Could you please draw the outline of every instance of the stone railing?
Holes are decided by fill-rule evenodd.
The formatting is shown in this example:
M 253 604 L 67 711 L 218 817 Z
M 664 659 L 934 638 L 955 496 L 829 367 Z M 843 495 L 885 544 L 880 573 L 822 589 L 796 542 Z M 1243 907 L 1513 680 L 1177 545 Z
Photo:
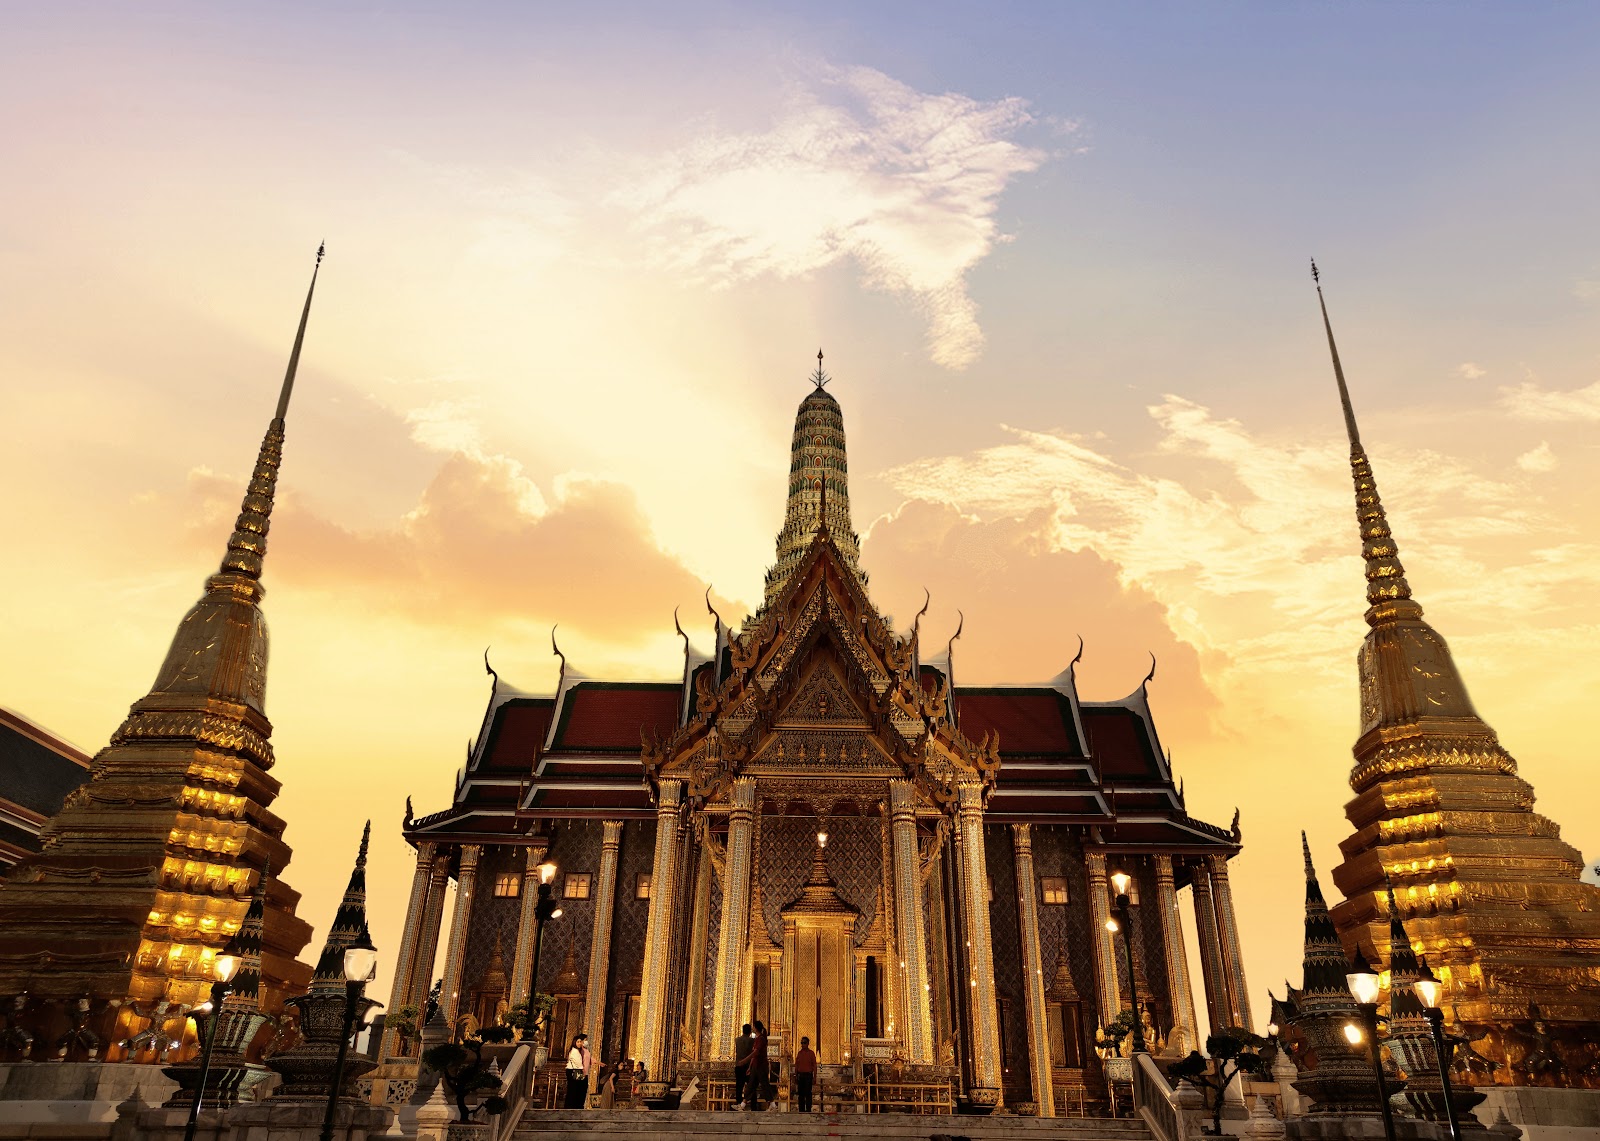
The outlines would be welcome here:
M 491 1120 L 488 1141 L 505 1141 L 517 1128 L 527 1107 L 531 1101 L 538 1072 L 533 1062 L 532 1049 L 526 1044 L 521 1044 L 504 1072 L 499 1095 L 506 1103 L 506 1111 Z
M 1172 1103 L 1174 1090 L 1148 1053 L 1138 1052 L 1131 1059 L 1134 1109 L 1142 1117 L 1158 1141 L 1185 1141 L 1182 1120 Z

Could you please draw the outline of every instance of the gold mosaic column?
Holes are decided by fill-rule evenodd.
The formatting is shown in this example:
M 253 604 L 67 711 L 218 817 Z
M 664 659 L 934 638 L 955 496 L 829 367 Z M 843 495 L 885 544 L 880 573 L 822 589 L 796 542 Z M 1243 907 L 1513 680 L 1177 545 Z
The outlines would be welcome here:
M 1227 1027 L 1232 1021 L 1232 1008 L 1224 963 L 1224 957 L 1213 899 L 1211 872 L 1207 862 L 1194 865 L 1193 874 L 1194 900 L 1210 1030 L 1214 1033 Z
M 419 1018 L 426 1015 L 427 998 L 431 988 L 449 876 L 449 857 L 436 851 L 433 860 L 426 907 L 419 933 L 419 940 L 410 990 L 413 1005 L 419 1009 Z
M 1200 1047 L 1183 930 L 1177 901 L 1171 856 L 1156 856 L 1155 861 L 1157 888 L 1157 904 L 1160 918 L 1167 973 L 1167 981 L 1175 1033 L 1184 1035 L 1181 1042 L 1169 1042 L 1181 1056 Z
M 479 845 L 463 845 L 460 849 L 460 861 L 457 879 L 457 891 L 440 1000 L 445 1020 L 454 1034 L 454 1022 L 459 1006 L 459 992 L 462 982 L 468 928 L 475 891 L 477 867 L 481 849 Z
M 519 925 L 515 943 L 509 1002 L 512 1006 L 528 1001 L 537 981 L 531 978 L 532 964 L 532 948 L 536 937 L 538 892 L 539 882 L 538 865 L 544 861 L 549 848 L 543 844 L 528 846 L 525 856 L 525 866 L 520 893 Z
M 743 1007 L 741 981 L 745 976 L 745 951 L 751 919 L 750 902 L 752 843 L 757 783 L 753 777 L 739 777 L 734 780 L 730 801 L 729 827 L 726 851 L 710 1052 L 711 1060 L 733 1059 L 733 1049 Z
M 640 1051 L 649 1079 L 644 1083 L 645 1097 L 655 1097 L 665 1093 L 666 1082 L 657 1077 L 664 1071 L 667 976 L 673 916 L 673 891 L 678 833 L 678 812 L 681 794 L 681 780 L 661 780 L 658 791 L 656 839 L 647 923 L 642 981 Z
M 1086 853 L 1088 892 L 1096 970 L 1100 1020 L 1102 1027 L 1107 1026 L 1115 1019 L 1121 1008 L 1120 987 L 1114 936 L 1107 926 L 1110 920 L 1109 905 L 1109 891 L 1105 853 L 1096 851 Z
M 994 979 L 988 879 L 983 831 L 982 785 L 975 779 L 958 780 L 958 824 L 962 837 L 962 883 L 966 902 L 967 938 L 970 943 L 972 975 L 970 1020 L 973 1036 L 973 1086 L 968 1095 L 976 1105 L 998 1105 L 1002 1086 L 997 1003 Z
M 899 1030 L 909 1061 L 914 1064 L 934 1063 L 931 1027 L 931 996 L 928 977 L 922 888 L 916 820 L 916 791 L 909 780 L 891 780 L 890 788 L 896 912 L 899 940 L 899 961 L 904 963 L 901 974 L 905 1023 Z
M 702 843 L 697 863 L 689 961 L 688 996 L 686 1002 L 682 1036 L 685 1056 L 697 1062 L 703 1058 L 702 1038 L 706 1023 L 704 979 L 708 947 L 709 905 L 713 871 L 710 845 Z
M 413 976 L 416 972 L 416 959 L 428 902 L 428 893 L 433 871 L 435 845 L 429 841 L 418 844 L 416 866 L 402 934 L 388 1009 L 392 1012 L 412 1003 Z M 380 1059 L 391 1056 L 396 1044 L 396 1035 L 394 1029 L 386 1029 L 379 1055 Z
M 1054 1106 L 1052 1061 L 1046 1016 L 1045 991 L 1039 933 L 1037 886 L 1034 871 L 1030 824 L 1012 825 L 1023 961 L 1025 1013 L 1028 1028 L 1030 1068 L 1033 1097 L 1040 1117 L 1055 1117 Z
M 904 966 L 898 940 L 895 901 L 896 883 L 892 839 L 892 817 L 885 803 L 880 824 L 880 894 L 883 910 L 883 938 L 885 951 L 880 989 L 880 1031 L 883 1036 L 903 1041 L 908 1015 L 902 1002 Z
M 1248 1029 L 1253 1029 L 1241 948 L 1233 906 L 1227 868 L 1227 856 L 1213 853 L 1209 858 L 1215 910 L 1219 928 L 1223 966 L 1228 987 L 1232 1024 Z
M 591 1051 L 598 1057 L 603 1045 L 609 967 L 611 958 L 611 936 L 616 894 L 616 882 L 620 847 L 624 826 L 622 821 L 605 821 L 603 825 L 602 851 L 599 873 L 598 894 L 595 901 L 585 1012 L 584 1031 L 588 1036 Z

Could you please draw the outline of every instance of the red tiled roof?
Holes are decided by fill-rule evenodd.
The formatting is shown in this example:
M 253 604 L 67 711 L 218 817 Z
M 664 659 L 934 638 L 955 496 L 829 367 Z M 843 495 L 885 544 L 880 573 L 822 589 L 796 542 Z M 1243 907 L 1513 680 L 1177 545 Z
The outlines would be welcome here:
M 1086 705 L 1080 710 L 1091 753 L 1103 778 L 1139 778 L 1160 779 L 1160 774 L 1141 719 L 1134 711 L 1116 706 L 1098 708 Z
M 1069 708 L 1063 695 L 1051 690 L 957 690 L 957 706 L 961 730 L 969 739 L 980 740 L 989 730 L 998 730 L 1001 755 L 1027 756 L 1055 754 L 1080 755 L 1069 720 Z
M 664 737 L 677 727 L 681 690 L 676 683 L 634 683 L 628 684 L 580 683 L 567 692 L 554 749 L 572 752 L 591 750 L 625 750 L 637 753 L 641 750 L 641 730 L 648 729 Z
M 477 771 L 530 771 L 545 738 L 553 712 L 554 702 L 550 698 L 520 699 L 505 702 L 496 712 L 491 729 L 488 747 Z

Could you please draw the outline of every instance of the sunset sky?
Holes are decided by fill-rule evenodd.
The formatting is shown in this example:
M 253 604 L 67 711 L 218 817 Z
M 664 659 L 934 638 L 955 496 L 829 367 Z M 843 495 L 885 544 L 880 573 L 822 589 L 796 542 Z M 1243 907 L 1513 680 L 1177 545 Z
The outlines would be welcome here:
M 1451 645 L 1476 701 L 1573 845 L 1600 857 L 1589 713 L 1599 704 L 1600 431 L 1600 6 L 1561 4 L 869 5 L 651 5 L 7 5 L 0 47 L 0 252 L 0 701 L 94 753 L 151 681 L 176 625 L 217 562 L 272 404 L 318 240 L 329 244 L 297 387 L 265 578 L 273 643 L 269 695 L 293 883 L 321 943 L 367 815 L 374 817 L 372 934 L 392 966 L 413 861 L 397 830 L 407 792 L 422 813 L 443 808 L 488 694 L 481 655 L 523 690 L 552 688 L 551 625 L 574 666 L 591 675 L 662 678 L 682 669 L 674 606 L 711 636 L 700 598 L 708 585 L 729 617 L 754 608 L 781 520 L 790 430 L 820 343 L 847 421 L 853 506 L 874 599 L 904 629 L 930 588 L 925 639 L 943 641 L 965 611 L 959 681 L 1042 681 L 1087 643 L 1079 678 L 1086 699 L 1123 697 L 1158 657 L 1151 699 L 1195 815 L 1225 825 L 1239 806 L 1247 845 L 1233 872 L 1254 1006 L 1299 973 L 1300 827 L 1326 871 L 1343 839 L 1364 599 L 1345 443 L 1306 259 L 1318 257 L 1361 425 L 1417 597 Z

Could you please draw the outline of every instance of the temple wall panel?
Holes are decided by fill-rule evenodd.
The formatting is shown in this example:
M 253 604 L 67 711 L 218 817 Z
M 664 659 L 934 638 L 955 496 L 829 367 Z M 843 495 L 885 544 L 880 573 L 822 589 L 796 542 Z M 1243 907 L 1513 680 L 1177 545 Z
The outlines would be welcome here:
M 762 818 L 760 832 L 761 850 L 757 870 L 762 877 L 763 920 L 774 943 L 782 944 L 782 908 L 799 894 L 808 874 L 817 831 L 824 822 L 814 816 L 787 816 L 767 815 Z M 824 823 L 829 834 L 827 865 L 841 896 L 859 911 L 861 917 L 854 932 L 854 945 L 860 945 L 867 937 L 876 908 L 882 873 L 881 834 L 882 821 L 878 817 L 832 816 Z
M 1039 911 L 1041 954 L 1048 989 L 1058 963 L 1065 957 L 1073 984 L 1080 998 L 1085 1042 L 1092 1044 L 1097 1023 L 1095 1007 L 1096 983 L 1094 963 L 1094 938 L 1088 900 L 1087 868 L 1076 829 L 1068 825 L 1035 825 L 1033 831 L 1035 874 L 1041 878 L 1049 877 L 1065 879 L 1068 891 L 1068 904 L 1041 904 Z
M 465 946 L 459 1012 L 476 1011 L 473 996 L 480 991 L 497 939 L 500 941 L 507 974 L 513 961 L 520 918 L 520 897 L 498 898 L 494 893 L 497 877 L 511 873 L 520 884 L 525 862 L 525 848 L 497 845 L 484 847 L 479 860 Z
M 1136 944 L 1142 970 L 1139 981 L 1141 1002 L 1154 1004 L 1153 1019 L 1163 1041 L 1170 1032 L 1175 1017 L 1166 964 L 1168 951 L 1163 936 L 1159 906 L 1159 895 L 1155 869 L 1150 860 L 1142 860 L 1135 866 L 1130 866 L 1129 871 L 1135 875 L 1141 902 L 1135 910 Z
M 1023 963 L 1016 881 L 1015 853 L 1009 824 L 988 824 L 984 830 L 986 862 L 991 886 L 990 925 L 996 995 L 1000 1005 L 999 1022 L 1006 1102 L 1029 1099 L 1027 1024 L 1024 1014 Z
M 558 871 L 554 886 L 563 913 L 561 917 L 548 923 L 542 937 L 535 992 L 554 995 L 556 982 L 571 947 L 580 987 L 586 987 L 594 926 L 594 910 L 599 893 L 603 822 L 586 819 L 556 826 L 546 859 L 556 864 Z M 589 875 L 589 897 L 585 899 L 566 898 L 563 893 L 568 873 Z
M 704 999 L 700 1025 L 700 1058 L 711 1057 L 712 1018 L 715 989 L 719 965 L 717 960 L 721 928 L 722 896 L 722 884 L 720 878 L 713 872 L 708 896 L 707 937 L 702 976 L 702 992 Z
M 627 1043 L 618 1036 L 627 1033 L 627 999 L 640 993 L 649 905 L 649 900 L 637 898 L 638 876 L 651 874 L 653 864 L 656 827 L 654 819 L 626 821 L 619 856 L 615 911 L 613 919 L 611 969 L 608 985 L 606 1039 L 601 1057 L 607 1061 L 628 1056 Z

